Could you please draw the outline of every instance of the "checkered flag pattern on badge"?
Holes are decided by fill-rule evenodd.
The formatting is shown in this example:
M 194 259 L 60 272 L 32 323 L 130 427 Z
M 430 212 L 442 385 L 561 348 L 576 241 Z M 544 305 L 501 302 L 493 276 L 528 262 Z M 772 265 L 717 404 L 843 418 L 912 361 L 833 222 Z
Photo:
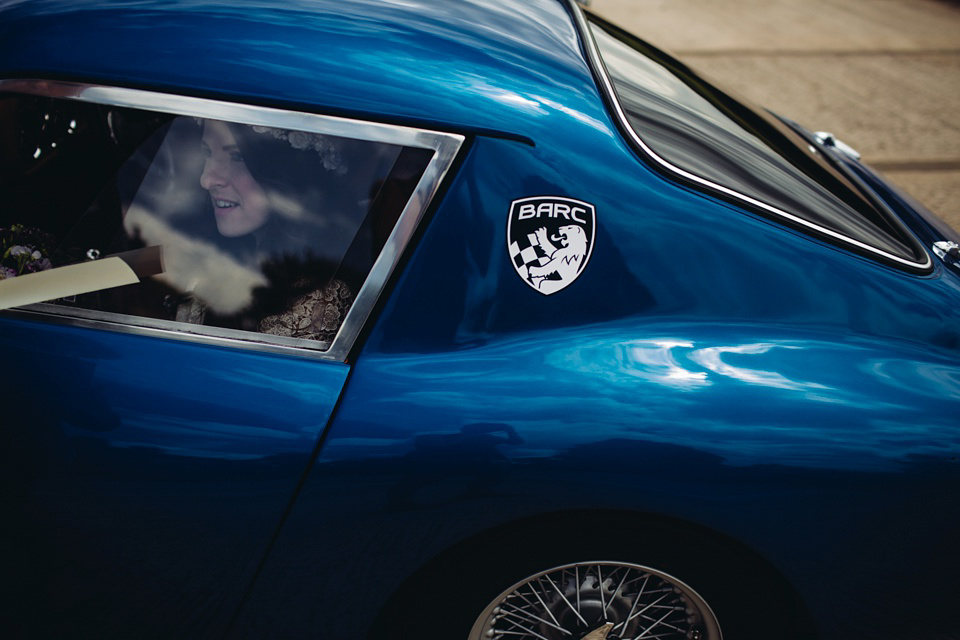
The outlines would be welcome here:
M 528 265 L 535 264 L 540 267 L 549 259 L 542 251 L 537 243 L 534 233 L 528 233 L 525 238 L 519 239 L 510 243 L 509 248 L 509 254 L 517 270 L 525 280 L 528 276 Z
M 573 283 L 581 274 L 591 255 L 595 236 L 596 212 L 594 205 L 583 201 L 561 196 L 533 196 L 512 201 L 507 222 L 507 249 L 513 268 L 526 284 L 543 295 L 551 295 Z

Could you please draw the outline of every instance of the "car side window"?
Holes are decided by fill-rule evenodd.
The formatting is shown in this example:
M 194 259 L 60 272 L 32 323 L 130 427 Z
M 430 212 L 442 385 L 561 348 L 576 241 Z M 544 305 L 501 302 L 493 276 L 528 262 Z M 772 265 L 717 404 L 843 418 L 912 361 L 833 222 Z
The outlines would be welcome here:
M 31 95 L 0 94 L 2 186 L 1 238 L 5 255 L 0 277 L 10 279 L 70 265 L 86 267 L 83 285 L 72 292 L 57 283 L 43 308 L 48 312 L 117 323 L 140 325 L 326 351 L 332 345 L 403 211 L 411 201 L 422 209 L 422 198 L 412 198 L 438 154 L 438 149 L 349 135 L 337 130 L 308 130 L 210 117 L 165 113 Z M 130 285 L 90 266 L 116 256 L 137 276 Z M 29 280 L 42 288 L 55 274 Z
M 775 220 L 898 265 L 921 270 L 927 263 L 926 253 L 894 217 L 883 211 L 869 196 L 791 126 L 761 109 L 754 109 L 710 83 L 670 56 L 595 16 L 590 16 L 589 28 L 628 131 L 655 166 L 699 189 L 705 189 L 749 207 Z

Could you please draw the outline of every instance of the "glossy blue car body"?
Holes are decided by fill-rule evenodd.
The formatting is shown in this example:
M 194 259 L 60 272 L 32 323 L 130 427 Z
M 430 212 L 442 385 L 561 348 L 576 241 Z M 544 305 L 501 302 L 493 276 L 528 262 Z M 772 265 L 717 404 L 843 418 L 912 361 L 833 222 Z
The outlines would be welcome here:
M 459 588 L 472 558 L 498 557 L 505 564 L 545 546 L 597 547 L 630 531 L 652 531 L 646 545 L 676 534 L 708 575 L 741 567 L 793 615 L 767 637 L 946 638 L 955 633 L 960 512 L 960 273 L 930 252 L 931 267 L 920 273 L 896 268 L 798 231 L 658 172 L 630 145 L 599 87 L 570 6 L 556 0 L 498 2 L 176 2 L 49 0 L 0 4 L 0 75 L 136 88 L 454 132 L 468 141 L 347 362 L 330 362 L 58 324 L 15 313 L 0 316 L 0 355 L 5 370 L 2 471 L 6 522 L 4 601 L 18 604 L 0 615 L 6 637 L 381 637 L 395 608 L 416 609 L 429 622 L 436 592 Z M 504 243 L 510 201 L 548 193 L 586 200 L 596 206 L 597 230 L 590 262 L 573 285 L 550 297 L 533 292 L 512 270 Z M 838 158 L 888 204 L 925 248 L 945 239 L 918 209 L 854 160 Z

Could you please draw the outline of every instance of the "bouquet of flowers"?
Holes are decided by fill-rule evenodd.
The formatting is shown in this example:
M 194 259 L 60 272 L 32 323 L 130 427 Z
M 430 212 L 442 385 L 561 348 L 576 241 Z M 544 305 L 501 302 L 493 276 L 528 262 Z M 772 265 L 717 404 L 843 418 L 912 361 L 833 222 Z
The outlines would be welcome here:
M 32 228 L 19 224 L 13 224 L 8 228 L 0 226 L 0 280 L 34 272 L 50 269 L 53 265 L 49 257 L 56 244 L 53 236 L 38 229 Z

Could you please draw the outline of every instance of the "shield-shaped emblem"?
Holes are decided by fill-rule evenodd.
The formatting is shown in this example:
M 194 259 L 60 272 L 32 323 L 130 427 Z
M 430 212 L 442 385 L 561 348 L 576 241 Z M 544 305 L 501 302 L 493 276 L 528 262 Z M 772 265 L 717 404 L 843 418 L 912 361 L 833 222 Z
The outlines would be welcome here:
M 515 200 L 511 204 L 507 227 L 507 242 L 510 259 L 518 275 L 532 288 L 544 295 L 550 295 L 572 284 L 583 271 L 591 255 L 595 236 L 596 221 L 595 206 L 582 201 L 558 196 L 539 196 Z

